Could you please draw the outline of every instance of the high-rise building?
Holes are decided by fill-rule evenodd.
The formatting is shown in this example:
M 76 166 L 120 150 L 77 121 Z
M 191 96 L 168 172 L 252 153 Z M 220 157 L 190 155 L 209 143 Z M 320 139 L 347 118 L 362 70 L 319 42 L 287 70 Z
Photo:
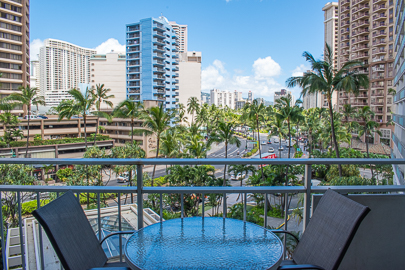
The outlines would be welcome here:
M 1 1 L 0 32 L 0 71 L 2 75 L 0 78 L 0 97 L 4 97 L 8 95 L 19 91 L 19 87 L 28 85 L 30 81 L 30 75 L 29 42 L 30 44 L 29 35 L 30 31 L 29 26 L 29 0 L 21 0 L 17 1 Z M 17 114 L 23 112 L 22 107 L 18 107 L 13 112 Z
M 394 110 L 393 121 L 395 124 L 395 130 L 392 136 L 393 140 L 392 148 L 393 150 L 393 158 L 405 158 L 405 61 L 404 57 L 405 51 L 405 29 L 404 20 L 405 0 L 398 0 L 396 3 L 395 12 L 395 16 L 397 19 L 394 27 L 396 36 L 394 44 L 394 52 L 397 54 L 394 62 L 395 75 L 393 84 L 396 88 L 396 94 L 394 97 Z M 404 185 L 405 183 L 404 178 L 405 166 L 403 165 L 394 165 L 394 183 Z
M 213 104 L 218 107 L 222 107 L 223 108 L 227 106 L 228 107 L 232 109 L 236 108 L 235 107 L 235 102 L 234 94 L 233 92 L 225 91 L 221 91 L 218 89 L 212 89 L 210 92 L 211 96 L 210 97 L 211 104 Z
M 40 70 L 39 61 L 37 60 L 33 60 L 35 61 L 31 61 L 30 70 L 31 68 L 30 77 L 30 87 L 34 87 L 39 88 L 40 76 Z
M 382 138 L 377 134 L 369 140 L 372 143 L 378 143 L 383 142 L 390 145 L 391 132 L 394 128 L 386 125 L 386 123 L 391 120 L 391 113 L 393 102 L 393 97 L 388 90 L 393 87 L 394 72 L 393 68 L 394 64 L 394 42 L 395 38 L 394 31 L 394 0 L 376 0 L 356 1 L 344 0 L 339 2 L 339 20 L 338 67 L 342 67 L 343 64 L 349 60 L 354 60 L 359 61 L 363 64 L 354 68 L 354 71 L 368 75 L 370 80 L 370 84 L 369 88 L 361 89 L 358 96 L 341 92 L 338 95 L 338 102 L 339 110 L 342 110 L 344 104 L 350 104 L 354 107 L 359 108 L 366 106 L 370 106 L 375 115 L 373 120 L 381 124 L 379 130 L 383 133 Z M 351 118 L 350 121 L 358 121 L 357 119 Z
M 338 23 L 339 19 L 338 14 L 338 2 L 328 2 L 322 9 L 324 12 L 324 42 L 329 45 L 333 53 L 333 64 L 335 68 L 338 64 Z M 320 107 L 328 108 L 328 101 L 326 95 L 322 94 L 318 95 L 321 101 L 316 105 Z M 337 92 L 335 91 L 332 95 L 331 99 L 332 103 L 332 107 L 336 108 L 337 104 Z
M 235 90 L 234 94 L 235 96 L 235 105 L 237 101 L 242 101 L 243 100 L 242 96 L 242 92 L 239 92 Z
M 291 97 L 291 105 L 293 106 L 295 103 L 295 98 L 291 91 L 287 91 L 286 89 L 281 89 L 281 90 L 274 93 L 274 104 L 276 104 L 276 101 L 282 97 L 287 97 L 289 94 Z
M 201 105 L 204 105 L 202 104 L 207 103 L 209 105 L 211 104 L 210 99 L 210 93 L 201 92 Z
M 178 102 L 179 88 L 178 84 L 179 58 L 179 49 L 178 36 L 164 16 L 157 18 L 148 18 L 126 26 L 126 41 L 127 45 L 126 50 L 127 58 L 126 65 L 127 98 L 136 101 L 152 100 L 164 102 L 167 109 L 176 108 Z
M 182 53 L 187 52 L 188 48 L 188 26 L 186 25 L 182 25 L 178 24 L 175 22 L 169 22 L 178 37 L 179 48 L 179 52 Z
M 73 88 L 77 88 L 81 84 L 90 84 L 90 57 L 94 54 L 96 54 L 96 50 L 81 47 L 67 42 L 54 39 L 46 39 L 43 46 L 40 49 L 39 59 L 40 67 L 40 89 L 41 93 L 45 98 L 46 106 L 58 106 L 61 101 L 72 98 L 68 91 Z
M 247 102 L 252 103 L 253 103 L 253 101 L 254 97 L 253 92 L 249 91 L 248 94 L 248 98 Z
M 311 93 L 304 96 L 303 95 L 302 102 L 302 107 L 305 109 L 316 108 L 320 108 L 325 107 L 322 105 L 328 105 L 322 102 L 324 102 L 324 95 L 319 92 L 315 92 L 317 93 Z
M 187 106 L 188 100 L 192 97 L 196 97 L 200 103 L 201 93 L 201 60 L 202 56 L 201 52 L 185 52 L 180 54 L 179 73 L 178 82 L 179 87 L 178 96 L 179 102 Z M 192 120 L 192 116 L 186 113 L 186 115 L 190 123 Z
M 126 99 L 126 58 L 125 54 L 121 54 L 112 52 L 105 54 L 95 54 L 91 56 L 90 61 L 91 70 L 90 73 L 91 76 L 90 81 L 91 88 L 95 88 L 99 84 L 104 84 L 104 87 L 111 89 L 108 95 L 114 95 L 114 98 L 109 99 L 113 104 L 113 108 Z M 111 110 L 111 108 L 105 104 L 101 104 L 101 110 Z

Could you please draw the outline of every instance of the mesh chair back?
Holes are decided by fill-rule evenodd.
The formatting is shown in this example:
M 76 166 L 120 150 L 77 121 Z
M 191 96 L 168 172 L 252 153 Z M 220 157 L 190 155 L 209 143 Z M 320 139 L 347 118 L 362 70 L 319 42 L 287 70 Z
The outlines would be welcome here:
M 343 258 L 360 224 L 369 211 L 369 208 L 358 203 L 329 189 L 322 197 L 318 205 L 293 254 L 293 260 L 298 264 L 311 264 L 320 266 L 326 269 L 337 269 Z
M 97 239 L 85 214 L 77 199 L 71 191 L 69 191 L 55 200 L 44 206 L 36 210 L 32 213 L 42 226 L 48 237 L 65 270 L 75 270 L 88 269 L 94 267 L 101 267 L 106 263 L 107 258 Z

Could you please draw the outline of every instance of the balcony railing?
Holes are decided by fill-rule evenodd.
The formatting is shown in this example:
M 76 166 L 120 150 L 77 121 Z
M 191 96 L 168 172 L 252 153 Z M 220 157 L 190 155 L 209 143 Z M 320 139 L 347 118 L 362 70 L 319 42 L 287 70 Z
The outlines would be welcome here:
M 364 193 L 397 192 L 405 192 L 405 185 L 350 186 L 311 186 L 312 165 L 326 164 L 331 165 L 343 164 L 367 165 L 371 164 L 382 165 L 405 165 L 405 159 L 271 159 L 175 159 L 45 159 L 3 158 L 1 164 L 10 164 L 39 165 L 47 164 L 60 165 L 102 165 L 106 166 L 123 165 L 136 165 L 136 186 L 40 186 L 4 185 L 0 186 L 0 208 L 4 207 L 2 199 L 7 193 L 12 192 L 16 195 L 19 237 L 21 250 L 21 257 L 22 269 L 27 269 L 22 217 L 22 201 L 23 195 L 31 194 L 36 198 L 37 208 L 41 203 L 41 195 L 48 193 L 55 193 L 57 197 L 70 190 L 78 195 L 91 193 L 96 194 L 97 222 L 98 231 L 101 231 L 101 194 L 106 193 L 117 194 L 119 199 L 117 201 L 118 217 L 121 217 L 121 208 L 123 204 L 120 196 L 129 195 L 132 201 L 135 194 L 137 207 L 137 229 L 144 228 L 144 202 L 144 195 L 153 194 L 158 194 L 159 211 L 160 217 L 156 220 L 162 222 L 163 209 L 162 194 L 180 194 L 180 200 L 181 218 L 184 218 L 184 194 L 201 194 L 202 202 L 201 207 L 204 214 L 205 195 L 212 194 L 222 194 L 222 214 L 225 219 L 227 215 L 227 194 L 242 194 L 245 198 L 243 206 L 243 220 L 246 221 L 247 213 L 247 194 L 252 193 L 267 195 L 272 194 L 283 194 L 304 193 L 303 223 L 305 228 L 309 221 L 311 210 L 311 199 L 312 193 L 322 193 L 330 188 L 343 194 L 358 192 Z M 194 186 L 180 187 L 145 187 L 143 183 L 143 167 L 147 165 L 204 165 L 202 164 L 219 165 L 233 165 L 240 164 L 259 165 L 263 164 L 282 165 L 305 165 L 305 172 L 303 178 L 303 186 L 261 186 L 239 187 L 198 187 Z M 38 238 L 39 264 L 44 270 L 44 255 L 43 234 L 40 228 Z M 8 270 L 5 241 L 2 241 L 3 268 Z M 267 204 L 264 203 L 264 226 L 267 227 Z M 5 228 L 1 221 L 0 228 L 5 236 Z M 122 230 L 122 224 L 118 221 L 118 229 Z M 3 220 L 3 212 L 0 210 L 0 220 Z M 285 207 L 285 217 L 289 210 Z M 121 247 L 119 253 L 122 258 Z M 97 235 L 101 240 L 101 234 Z

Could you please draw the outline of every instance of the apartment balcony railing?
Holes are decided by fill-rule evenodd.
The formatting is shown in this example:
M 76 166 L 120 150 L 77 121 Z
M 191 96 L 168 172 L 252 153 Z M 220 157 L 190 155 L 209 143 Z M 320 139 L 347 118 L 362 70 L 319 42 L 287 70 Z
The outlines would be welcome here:
M 163 211 L 162 194 L 180 194 L 181 218 L 184 218 L 184 194 L 201 194 L 202 202 L 202 213 L 205 213 L 205 195 L 212 194 L 222 194 L 222 214 L 225 219 L 227 215 L 227 194 L 242 194 L 245 199 L 243 205 L 243 220 L 246 221 L 247 215 L 247 194 L 260 194 L 264 195 L 275 194 L 287 194 L 300 193 L 304 194 L 303 220 L 304 230 L 309 221 L 311 212 L 311 197 L 313 193 L 323 193 L 329 188 L 344 194 L 357 192 L 361 193 L 404 192 L 405 186 L 401 185 L 353 186 L 311 186 L 312 165 L 326 164 L 331 165 L 343 164 L 367 165 L 371 164 L 382 165 L 405 165 L 405 159 L 271 159 L 259 159 L 255 160 L 251 159 L 41 159 L 3 158 L 1 164 L 13 164 L 36 165 L 48 164 L 59 165 L 100 165 L 104 166 L 125 165 L 136 165 L 136 186 L 28 186 L 4 185 L 0 186 L 0 208 L 4 208 L 2 198 L 11 192 L 16 195 L 18 224 L 22 269 L 27 269 L 25 252 L 27 243 L 24 238 L 22 210 L 21 206 L 23 195 L 31 195 L 36 198 L 37 206 L 41 206 L 41 197 L 46 193 L 54 193 L 58 198 L 63 192 L 72 191 L 78 195 L 91 193 L 96 195 L 97 222 L 96 227 L 100 233 L 102 227 L 101 216 L 101 194 L 106 193 L 117 194 L 118 217 L 121 217 L 121 211 L 123 204 L 121 197 L 127 195 L 133 200 L 135 194 L 137 207 L 137 229 L 144 228 L 144 217 L 146 213 L 144 209 L 144 195 L 153 194 L 158 194 L 159 200 L 159 215 L 157 221 L 162 222 Z M 252 165 L 272 164 L 277 165 L 305 165 L 305 172 L 303 178 L 303 186 L 262 186 L 240 187 L 198 187 L 194 186 L 180 187 L 145 187 L 143 183 L 143 166 L 148 165 L 202 165 L 200 164 L 221 165 L 247 164 Z M 45 269 L 43 234 L 39 229 L 38 244 L 39 255 L 37 259 L 40 269 Z M 5 241 L 1 241 L 2 247 L 3 269 L 8 269 Z M 267 227 L 267 204 L 264 203 L 264 226 Z M 1 232 L 5 235 L 5 228 L 2 221 L 0 225 Z M 122 230 L 122 222 L 118 222 L 118 230 Z M 122 246 L 120 246 L 119 255 L 122 259 Z M 3 212 L 0 210 L 0 220 L 3 220 Z M 285 217 L 290 209 L 285 208 Z M 101 241 L 101 234 L 97 234 L 99 238 Z
M 384 20 L 388 17 L 384 14 L 378 14 L 380 15 L 376 15 L 374 18 L 373 16 L 374 20 L 375 21 Z
M 374 12 L 379 11 L 386 10 L 387 8 L 385 4 L 380 4 L 382 5 L 375 5 L 374 8 Z

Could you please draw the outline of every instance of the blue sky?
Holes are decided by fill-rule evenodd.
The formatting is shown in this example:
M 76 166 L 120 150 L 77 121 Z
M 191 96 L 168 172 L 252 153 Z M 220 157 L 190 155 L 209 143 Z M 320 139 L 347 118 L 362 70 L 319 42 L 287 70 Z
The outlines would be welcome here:
M 242 91 L 246 97 L 249 90 L 253 91 L 256 97 L 263 97 L 267 100 L 273 101 L 273 92 L 285 87 L 285 80 L 293 74 L 297 75 L 309 67 L 302 56 L 303 51 L 309 51 L 317 57 L 321 57 L 324 39 L 323 16 L 322 8 L 327 1 L 313 0 L 309 1 L 297 0 L 112 0 L 72 0 L 68 1 L 40 0 L 31 2 L 30 18 L 31 36 L 31 58 L 35 58 L 42 41 L 48 37 L 67 41 L 80 46 L 91 48 L 97 48 L 99 52 L 104 53 L 113 49 L 117 51 L 125 49 L 125 25 L 150 17 L 157 17 L 162 14 L 170 21 L 188 25 L 188 51 L 202 51 L 202 92 L 215 87 L 224 90 L 235 90 Z M 298 97 L 300 89 L 294 89 L 294 94 Z

